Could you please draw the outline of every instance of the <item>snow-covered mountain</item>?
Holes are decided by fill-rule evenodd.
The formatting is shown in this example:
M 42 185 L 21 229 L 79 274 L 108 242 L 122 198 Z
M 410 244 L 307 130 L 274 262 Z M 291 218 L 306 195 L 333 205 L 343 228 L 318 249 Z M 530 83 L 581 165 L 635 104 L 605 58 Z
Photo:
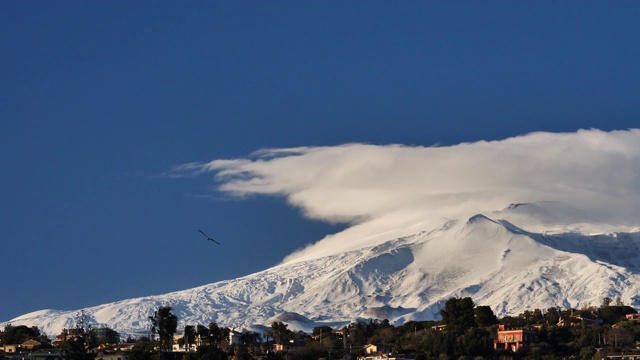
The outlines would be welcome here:
M 126 300 L 83 309 L 86 315 L 96 324 L 105 324 L 124 334 L 148 334 L 150 326 L 148 318 L 158 306 L 172 306 L 180 321 L 179 328 L 187 324 L 208 324 L 212 322 L 234 328 L 258 329 L 275 321 L 288 323 L 290 329 L 308 331 L 318 325 L 340 326 L 358 319 L 389 319 L 392 323 L 439 318 L 439 311 L 448 298 L 471 296 L 477 305 L 490 305 L 497 315 L 516 314 L 528 309 L 553 307 L 578 308 L 589 305 L 599 305 L 605 296 L 622 301 L 631 306 L 640 307 L 640 233 L 637 229 L 624 232 L 593 232 L 597 225 L 574 226 L 568 231 L 552 224 L 555 214 L 534 204 L 511 205 L 505 210 L 460 220 L 443 220 L 437 227 L 354 250 L 325 256 L 300 258 L 251 275 L 167 294 Z M 72 328 L 78 311 L 41 310 L 10 320 L 13 325 L 37 326 L 47 334 L 57 334 L 64 328 Z

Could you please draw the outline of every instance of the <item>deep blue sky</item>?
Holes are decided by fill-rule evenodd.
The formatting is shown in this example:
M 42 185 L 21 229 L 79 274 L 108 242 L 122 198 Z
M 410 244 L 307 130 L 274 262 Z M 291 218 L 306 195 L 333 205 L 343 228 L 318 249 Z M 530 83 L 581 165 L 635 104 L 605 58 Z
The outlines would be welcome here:
M 572 2 L 410 1 L 173 2 L 157 1 L 4 1 L 0 5 L 0 155 L 2 170 L 0 233 L 3 270 L 0 321 L 43 308 L 71 310 L 129 298 L 171 292 L 248 274 L 273 266 L 289 253 L 340 228 L 305 220 L 281 199 L 259 198 L 237 201 L 211 191 L 212 176 L 174 180 L 161 175 L 175 165 L 196 161 L 243 157 L 258 149 L 357 142 L 380 144 L 434 145 L 503 138 L 535 131 L 574 131 L 581 128 L 622 129 L 640 126 L 640 3 L 633 1 Z M 196 230 L 200 228 L 221 241 L 222 247 L 205 241 Z

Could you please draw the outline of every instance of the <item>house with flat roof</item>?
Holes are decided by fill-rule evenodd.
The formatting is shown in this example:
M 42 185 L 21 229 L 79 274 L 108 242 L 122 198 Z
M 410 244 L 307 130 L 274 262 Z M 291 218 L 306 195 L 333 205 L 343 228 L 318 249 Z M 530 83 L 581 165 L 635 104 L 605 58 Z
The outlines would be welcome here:
M 499 325 L 497 340 L 494 340 L 494 349 L 503 349 L 515 352 L 524 348 L 533 342 L 537 333 L 535 330 L 522 328 L 508 328 L 503 325 Z
M 640 321 L 640 313 L 632 313 L 630 314 L 626 314 L 625 317 L 627 320 L 634 321 Z

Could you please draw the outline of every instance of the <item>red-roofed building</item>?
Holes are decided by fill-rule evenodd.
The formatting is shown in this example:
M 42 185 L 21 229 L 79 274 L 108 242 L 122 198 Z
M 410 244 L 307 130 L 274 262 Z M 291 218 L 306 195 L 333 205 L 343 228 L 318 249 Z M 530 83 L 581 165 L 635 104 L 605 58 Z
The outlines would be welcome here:
M 497 340 L 494 340 L 494 349 L 503 349 L 508 350 L 515 352 L 525 347 L 534 340 L 536 335 L 536 331 L 522 328 L 516 329 L 508 329 L 503 325 L 499 325 L 498 334 Z

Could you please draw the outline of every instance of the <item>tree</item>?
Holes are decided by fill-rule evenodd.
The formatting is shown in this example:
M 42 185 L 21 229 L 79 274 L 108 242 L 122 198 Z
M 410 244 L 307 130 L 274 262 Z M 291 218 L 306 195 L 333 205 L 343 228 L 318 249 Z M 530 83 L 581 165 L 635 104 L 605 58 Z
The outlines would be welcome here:
M 281 322 L 273 322 L 271 328 L 273 332 L 274 341 L 278 344 L 283 344 L 287 341 L 289 336 L 291 332 L 288 328 L 288 325 Z
M 272 329 L 266 329 L 263 333 L 264 339 L 265 337 L 265 342 L 269 342 L 269 338 L 274 339 L 274 334 Z
M 196 333 L 202 345 L 207 346 L 208 346 L 212 345 L 212 341 L 209 330 L 208 328 L 202 325 L 198 324 L 196 327 Z
M 533 323 L 541 323 L 543 319 L 543 314 L 541 310 L 537 308 L 533 310 L 533 320 L 532 318 Z
M 553 325 L 557 324 L 560 318 L 560 315 L 558 309 L 554 307 L 549 307 L 544 315 L 544 317 L 548 324 Z
M 599 309 L 599 314 L 600 318 L 602 318 L 605 323 L 614 323 L 625 319 L 626 314 L 636 313 L 636 310 L 628 306 L 617 306 L 613 306 L 603 307 Z
M 173 337 L 177 330 L 177 326 L 178 320 L 177 316 L 172 313 L 172 307 L 166 306 L 162 306 L 157 310 L 156 310 L 152 316 L 148 316 L 152 324 L 152 333 L 155 334 L 157 333 L 159 338 L 159 346 L 160 350 L 171 350 Z
M 229 343 L 228 342 L 230 332 L 230 329 L 225 327 L 221 328 L 215 323 L 213 322 L 209 324 L 209 334 L 211 338 L 211 341 L 214 346 L 218 348 L 223 344 Z
M 630 348 L 633 344 L 634 340 L 634 334 L 632 330 L 621 327 L 616 327 L 607 332 L 605 336 L 605 340 L 607 345 L 611 346 L 615 349 L 622 349 L 622 350 Z
M 41 336 L 38 327 L 34 326 L 32 327 L 28 327 L 24 325 L 13 326 L 9 324 L 4 327 L 4 330 L 0 339 L 4 345 L 13 344 L 17 344 L 22 343 L 30 339 L 37 339 Z
M 130 360 L 153 360 L 154 347 L 149 338 L 144 337 L 136 341 L 130 354 Z
M 312 329 L 312 334 L 315 335 L 324 335 L 329 336 L 333 331 L 333 329 L 331 327 L 327 326 L 317 326 Z
M 186 325 L 184 329 L 184 339 L 185 347 L 189 352 L 191 348 L 191 346 L 195 341 L 196 335 L 196 331 L 194 326 L 190 325 Z
M 228 357 L 226 352 L 221 349 L 217 347 L 211 346 L 200 346 L 196 351 L 195 358 L 199 360 L 227 360 Z
M 455 353 L 453 354 L 458 356 L 456 357 L 465 356 L 480 356 L 484 358 L 491 358 L 493 341 L 490 332 L 484 329 L 471 328 L 456 339 Z
M 227 359 L 228 339 L 230 330 L 227 328 L 220 328 L 215 322 L 211 322 L 208 327 L 201 325 L 197 325 L 195 331 L 202 343 L 197 349 L 195 353 L 190 354 L 187 360 L 191 360 L 195 359 L 200 360 L 225 360 Z
M 239 344 L 235 344 L 233 348 L 235 358 L 239 360 L 248 360 L 253 358 L 255 351 L 256 345 L 261 342 L 262 339 L 260 334 L 256 332 L 249 331 L 243 332 L 240 336 L 240 340 Z
M 76 324 L 72 331 L 68 332 L 62 331 L 66 342 L 64 345 L 67 351 L 66 358 L 69 360 L 88 360 L 93 359 L 93 355 L 89 353 L 89 350 L 97 346 L 98 342 L 87 315 L 83 309 L 76 316 Z
M 88 349 L 82 337 L 76 337 L 68 341 L 68 347 L 66 350 L 66 359 L 71 360 L 89 360 L 93 359 L 93 355 L 88 352 Z
M 497 317 L 489 306 L 477 306 L 474 310 L 475 319 L 476 323 L 479 327 L 488 327 L 494 325 L 498 323 Z
M 41 347 L 44 348 L 52 348 L 53 346 L 51 342 L 51 340 L 47 335 L 46 333 L 42 333 L 38 339 L 38 340 L 41 344 Z
M 241 350 L 240 354 L 244 357 L 253 358 L 255 351 L 256 345 L 262 342 L 262 338 L 260 334 L 256 332 L 248 331 L 241 334 L 240 339 L 241 347 L 240 345 Z
M 450 298 L 445 304 L 445 308 L 440 311 L 443 321 L 446 325 L 446 330 L 458 334 L 462 333 L 468 329 L 477 326 L 475 320 L 474 303 L 470 297 L 466 297 L 464 298 Z
M 262 341 L 262 337 L 259 333 L 251 331 L 247 331 L 247 332 L 242 333 L 240 339 L 241 342 L 247 344 L 254 344 L 261 343 Z
M 384 345 L 388 347 L 392 347 L 397 339 L 397 334 L 395 328 L 391 326 L 381 326 L 376 330 L 374 334 L 370 339 L 372 343 L 379 343 Z

